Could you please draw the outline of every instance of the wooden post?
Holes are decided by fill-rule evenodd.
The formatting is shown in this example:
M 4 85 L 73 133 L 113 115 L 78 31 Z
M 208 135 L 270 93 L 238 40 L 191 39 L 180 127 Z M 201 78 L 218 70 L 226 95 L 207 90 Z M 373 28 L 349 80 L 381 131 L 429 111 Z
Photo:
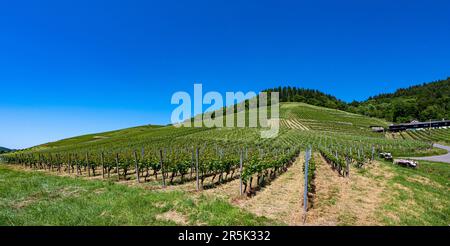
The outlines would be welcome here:
M 78 155 L 77 154 L 75 158 L 77 159 L 76 162 L 77 175 L 82 175 L 80 164 L 78 159 Z
M 90 165 L 88 157 L 88 153 L 86 153 L 86 160 L 88 172 L 88 177 L 90 177 Z
M 372 155 L 371 159 L 373 162 L 374 159 L 375 149 L 373 145 L 372 148 Z
M 117 180 L 120 181 L 119 165 L 119 155 L 120 154 L 116 153 L 116 168 L 117 176 Z
M 305 224 L 306 218 L 307 209 L 308 197 L 308 174 L 309 164 L 310 154 L 309 149 L 306 149 L 305 158 L 305 164 L 304 181 L 305 179 L 304 186 L 304 190 L 303 203 L 303 207 L 304 217 L 303 219 Z
M 105 153 L 101 152 L 101 159 L 102 173 L 102 178 L 104 179 L 105 178 L 104 173 L 105 169 L 104 164 L 104 154 Z
M 431 135 L 431 122 L 432 120 L 430 118 L 429 131 L 429 135 Z
M 190 179 L 192 179 L 193 172 L 195 160 L 195 151 L 193 146 L 192 148 L 192 153 L 191 166 L 190 175 Z
M 196 153 L 196 188 L 198 192 L 200 190 L 199 177 L 199 149 L 197 146 Z
M 68 173 L 70 176 L 70 172 L 71 170 L 70 171 L 71 167 L 71 156 L 69 153 L 68 158 Z
M 162 176 L 162 183 L 163 181 L 162 185 L 164 189 L 166 186 L 165 176 L 164 169 L 163 157 L 163 153 L 161 149 L 160 150 L 160 161 Z
M 140 183 L 139 166 L 138 165 L 137 153 L 138 152 L 134 151 L 135 167 L 136 177 L 137 183 Z
M 59 156 L 59 154 L 57 154 L 57 159 L 58 169 L 58 173 L 62 172 L 61 171 L 61 164 Z
M 243 150 L 241 150 L 240 157 L 240 170 L 239 168 L 240 174 L 240 194 L 242 197 L 243 193 L 243 181 L 242 177 L 243 171 Z
M 141 154 L 142 162 L 145 166 L 144 162 L 145 164 L 145 150 L 143 146 L 141 149 Z M 146 168 L 147 174 L 145 175 L 144 182 L 146 182 L 146 180 L 148 173 L 148 166 L 146 166 Z M 142 175 L 144 175 L 144 168 L 142 171 Z
M 350 162 L 349 157 L 346 157 L 346 176 L 349 177 L 350 166 Z

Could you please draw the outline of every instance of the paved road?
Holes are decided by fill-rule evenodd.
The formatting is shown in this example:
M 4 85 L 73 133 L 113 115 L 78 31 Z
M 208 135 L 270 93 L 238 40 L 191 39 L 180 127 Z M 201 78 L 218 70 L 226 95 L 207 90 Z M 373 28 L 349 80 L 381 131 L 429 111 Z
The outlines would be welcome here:
M 439 148 L 444 149 L 448 151 L 448 153 L 444 155 L 435 156 L 423 157 L 415 157 L 409 159 L 422 160 L 433 161 L 437 162 L 441 162 L 450 163 L 450 147 L 438 144 L 434 144 L 433 146 Z

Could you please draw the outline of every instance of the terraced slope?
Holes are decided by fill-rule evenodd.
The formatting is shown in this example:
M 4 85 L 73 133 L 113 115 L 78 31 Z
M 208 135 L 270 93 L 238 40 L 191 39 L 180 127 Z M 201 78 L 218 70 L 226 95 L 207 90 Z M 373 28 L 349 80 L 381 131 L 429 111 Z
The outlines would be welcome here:
M 435 143 L 450 144 L 450 128 L 445 129 L 443 128 L 441 129 L 433 129 L 411 130 L 405 131 L 398 133 L 390 134 L 391 137 L 395 139 L 415 140 L 420 141 L 433 142 Z
M 377 137 L 383 137 L 382 135 L 375 133 L 371 133 L 370 126 L 375 125 L 384 127 L 388 125 L 387 121 L 368 117 L 339 110 L 321 107 L 300 103 L 290 102 L 292 103 L 281 103 L 280 114 L 282 126 L 295 129 L 321 131 L 346 133 L 350 134 Z
M 260 139 L 260 129 L 248 128 L 236 128 L 232 129 L 224 128 L 220 129 L 216 128 L 176 128 L 172 126 L 163 126 L 147 125 L 101 133 L 89 134 L 40 145 L 32 148 L 33 151 L 40 150 L 60 150 L 100 148 L 106 148 L 113 145 L 117 147 L 152 143 L 170 141 L 180 138 L 185 140 L 190 139 L 200 139 L 213 141 L 254 142 L 265 141 Z M 329 134 L 346 134 L 369 137 L 384 137 L 380 134 L 372 133 L 369 126 L 376 125 L 387 126 L 388 122 L 378 119 L 327 108 L 309 105 L 304 103 L 282 103 L 280 107 L 280 124 L 282 128 L 280 134 L 280 138 L 275 140 L 275 142 L 283 142 L 292 134 L 292 130 L 316 131 L 325 132 Z M 306 134 L 296 132 L 295 134 L 302 134 L 309 138 L 312 133 Z
M 163 126 L 151 125 L 147 125 L 145 126 L 141 126 L 112 131 L 100 133 L 89 134 L 65 139 L 54 142 L 43 144 L 36 147 L 46 148 L 59 147 L 74 145 L 91 142 L 106 142 L 110 139 L 119 137 L 124 138 L 136 136 L 144 134 L 150 134 Z

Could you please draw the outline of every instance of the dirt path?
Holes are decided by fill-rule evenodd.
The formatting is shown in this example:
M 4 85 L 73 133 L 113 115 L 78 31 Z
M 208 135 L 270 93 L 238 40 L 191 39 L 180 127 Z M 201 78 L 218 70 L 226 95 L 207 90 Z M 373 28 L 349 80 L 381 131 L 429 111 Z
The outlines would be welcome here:
M 289 169 L 274 180 L 268 185 L 256 193 L 256 195 L 250 198 L 239 198 L 239 180 L 236 180 L 223 185 L 211 190 L 207 190 L 206 193 L 229 199 L 233 204 L 257 215 L 267 217 L 289 225 L 302 225 L 302 212 L 303 182 L 302 170 L 304 159 L 303 154 L 300 155 Z
M 377 162 L 366 165 L 365 170 L 359 170 L 355 168 L 351 168 L 349 178 L 340 177 L 337 172 L 331 169 L 331 168 L 320 155 L 315 155 L 317 166 L 315 183 L 316 185 L 316 193 L 314 197 L 313 208 L 309 210 L 306 223 L 310 225 L 379 225 L 375 215 L 378 207 L 382 205 L 384 197 L 383 192 L 386 187 L 386 180 L 391 174 Z

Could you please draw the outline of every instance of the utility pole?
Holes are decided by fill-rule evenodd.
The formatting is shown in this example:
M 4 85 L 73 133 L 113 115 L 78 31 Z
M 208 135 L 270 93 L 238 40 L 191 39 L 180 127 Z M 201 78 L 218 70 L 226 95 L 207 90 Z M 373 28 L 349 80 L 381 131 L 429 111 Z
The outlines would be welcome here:
M 431 137 L 431 120 L 430 118 L 429 130 L 429 134 Z

